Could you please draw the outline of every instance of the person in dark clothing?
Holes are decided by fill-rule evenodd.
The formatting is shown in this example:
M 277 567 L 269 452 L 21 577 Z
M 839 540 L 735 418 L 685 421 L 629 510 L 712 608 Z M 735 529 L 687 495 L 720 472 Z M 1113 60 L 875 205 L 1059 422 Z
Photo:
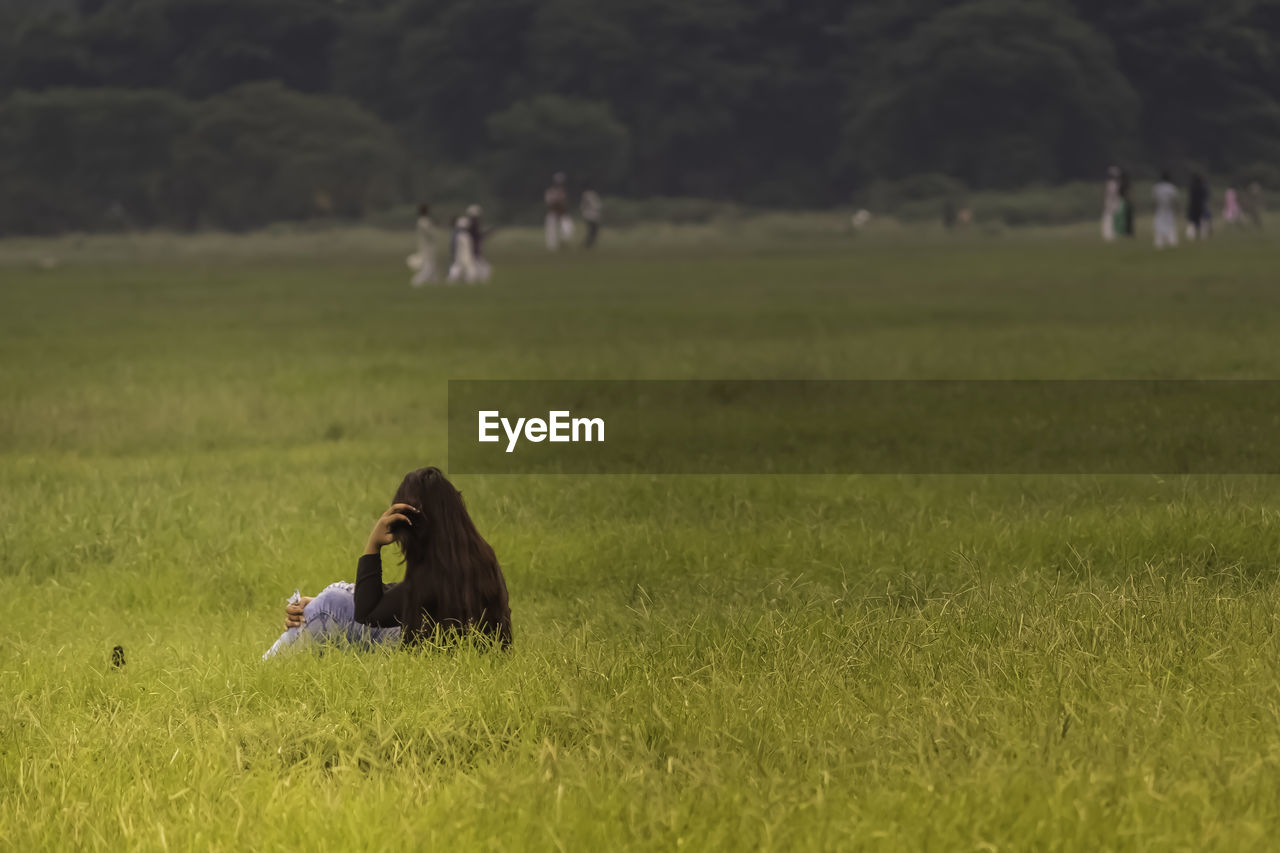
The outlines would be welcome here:
M 472 248 L 476 273 L 476 281 L 483 282 L 488 281 L 492 273 L 492 268 L 483 250 L 484 241 L 492 229 L 484 228 L 481 218 L 483 214 L 482 208 L 477 204 L 468 205 L 466 212 L 469 223 L 469 232 L 471 236 Z
M 427 467 L 407 474 L 389 506 L 375 524 L 363 554 L 358 561 L 356 583 L 334 583 L 314 598 L 299 597 L 286 608 L 286 630 L 263 658 L 268 658 L 301 641 L 326 641 L 358 646 L 395 644 L 411 645 L 466 636 L 479 637 L 507 649 L 512 643 L 511 616 L 505 579 L 491 546 L 478 534 L 459 493 L 437 468 Z M 404 579 L 398 583 L 382 583 L 381 548 L 394 543 L 400 547 L 405 561 Z
M 601 224 L 603 208 L 603 202 L 591 181 L 587 181 L 580 200 L 580 211 L 586 226 L 585 248 L 589 249 L 593 248 L 597 240 Z
M 1126 170 L 1119 169 L 1119 195 L 1122 207 L 1122 215 L 1121 219 L 1123 226 L 1120 232 L 1123 236 L 1133 237 L 1135 233 L 1134 224 L 1134 208 L 1132 198 L 1131 178 Z
M 1188 237 L 1194 239 L 1205 239 L 1210 235 L 1209 214 L 1209 190 L 1206 182 L 1202 175 L 1196 173 L 1191 179 L 1188 194 L 1188 207 L 1187 211 L 1188 227 Z

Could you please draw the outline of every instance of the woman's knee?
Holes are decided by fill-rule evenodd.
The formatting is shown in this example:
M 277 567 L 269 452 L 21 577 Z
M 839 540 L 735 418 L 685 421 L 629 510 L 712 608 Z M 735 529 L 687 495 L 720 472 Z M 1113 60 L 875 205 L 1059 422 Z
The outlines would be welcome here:
M 324 615 L 344 621 L 349 621 L 354 618 L 354 597 L 351 591 L 335 586 L 330 586 L 314 597 L 307 605 L 304 611 L 305 618 L 309 620 Z

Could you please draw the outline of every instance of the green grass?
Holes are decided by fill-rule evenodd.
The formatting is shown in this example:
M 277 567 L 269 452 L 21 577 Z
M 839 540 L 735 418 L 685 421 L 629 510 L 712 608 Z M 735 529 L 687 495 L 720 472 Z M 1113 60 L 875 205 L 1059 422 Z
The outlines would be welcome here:
M 1280 378 L 1280 297 L 1273 246 L 1243 238 L 1156 255 L 1143 245 L 1097 247 L 1080 232 L 1003 239 L 818 241 L 805 251 L 711 249 L 696 240 L 669 254 L 630 234 L 596 257 L 543 258 L 513 240 L 492 287 L 409 291 L 400 258 L 409 249 L 380 237 L 276 246 L 270 239 L 36 242 L 0 246 L 0 842 L 0 849 L 934 849 L 1271 849 L 1280 826 L 1280 482 L 1270 477 L 457 477 L 476 520 L 499 554 L 511 589 L 516 646 L 511 655 L 441 654 L 301 655 L 262 664 L 289 593 L 350 577 L 368 529 L 407 469 L 444 460 L 447 378 L 1090 378 Z M 38 270 L 29 255 L 56 253 L 60 266 Z M 122 672 L 108 663 L 117 642 L 129 656 Z

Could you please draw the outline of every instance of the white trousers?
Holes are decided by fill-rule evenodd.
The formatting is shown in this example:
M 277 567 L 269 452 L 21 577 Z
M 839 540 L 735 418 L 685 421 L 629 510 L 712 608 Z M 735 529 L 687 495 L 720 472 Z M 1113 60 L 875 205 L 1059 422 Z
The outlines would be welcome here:
M 572 217 L 566 214 L 558 214 L 548 211 L 545 217 L 544 225 L 546 248 L 550 251 L 557 251 L 562 240 L 568 240 L 573 236 L 574 226 Z
M 448 282 L 453 282 L 462 281 L 469 284 L 476 281 L 478 274 L 476 265 L 473 259 L 469 256 L 462 258 L 458 258 L 451 267 L 448 274 Z
M 455 243 L 455 254 L 454 261 L 448 273 L 448 282 L 462 281 L 469 284 L 475 282 L 479 276 L 477 260 L 474 254 L 470 237 L 464 233 L 458 236 Z
M 1175 216 L 1157 214 L 1153 223 L 1154 237 L 1154 242 L 1156 249 L 1178 246 L 1177 222 Z
M 434 251 L 430 249 L 420 249 L 419 254 L 421 258 L 421 265 L 412 279 L 411 284 L 416 287 L 421 286 L 430 281 L 434 281 L 436 277 L 434 255 Z
M 1101 231 L 1104 241 L 1110 242 L 1115 239 L 1114 219 L 1117 209 L 1116 205 L 1110 204 L 1105 204 L 1101 222 Z

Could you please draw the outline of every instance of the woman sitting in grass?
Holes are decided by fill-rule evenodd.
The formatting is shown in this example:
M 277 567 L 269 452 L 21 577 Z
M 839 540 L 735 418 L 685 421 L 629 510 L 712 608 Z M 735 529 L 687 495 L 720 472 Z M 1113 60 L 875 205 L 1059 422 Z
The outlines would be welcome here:
M 402 642 L 406 645 L 466 635 L 476 635 L 508 648 L 512 640 L 508 595 L 505 581 L 492 547 L 479 535 L 465 507 L 461 495 L 436 467 L 428 467 L 408 473 L 396 491 L 391 507 L 375 522 L 363 556 L 358 561 L 356 583 L 336 582 L 315 597 L 292 600 L 286 610 L 286 631 L 264 655 L 265 659 L 298 642 L 321 640 L 344 642 L 360 647 Z M 394 542 L 400 546 L 405 562 L 404 580 L 396 585 L 382 583 L 381 548 Z

